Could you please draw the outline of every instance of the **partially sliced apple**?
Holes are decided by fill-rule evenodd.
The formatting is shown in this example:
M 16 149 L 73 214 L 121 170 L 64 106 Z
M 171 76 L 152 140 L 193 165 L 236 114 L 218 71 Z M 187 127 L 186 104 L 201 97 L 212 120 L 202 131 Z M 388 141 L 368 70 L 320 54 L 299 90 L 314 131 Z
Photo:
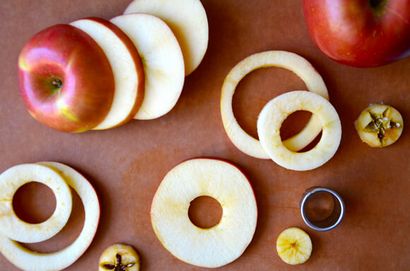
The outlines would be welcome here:
M 116 26 L 108 21 L 98 18 L 88 18 L 72 22 L 71 25 L 85 32 L 97 42 L 106 55 L 113 71 L 115 84 L 115 90 L 113 102 L 109 112 L 103 121 L 93 129 L 96 130 L 101 130 L 115 127 L 125 123 L 132 119 L 135 114 L 138 110 L 142 102 L 144 93 L 144 77 L 142 65 L 138 52 L 130 39 Z
M 151 209 L 151 220 L 154 231 L 163 246 L 178 259 L 190 264 L 203 267 L 214 268 L 228 264 L 241 256 L 251 241 L 255 231 L 257 219 L 257 207 L 255 198 L 252 188 L 245 175 L 236 167 L 226 162 L 213 159 L 194 159 L 183 162 L 171 170 L 162 181 L 154 197 Z M 189 218 L 188 213 L 191 201 L 200 196 L 209 196 L 215 198 L 220 203 L 223 210 L 223 216 L 218 224 L 210 228 L 200 228 L 193 224 Z
M 188 75 L 194 71 L 200 64 L 206 52 L 208 45 L 208 38 L 209 34 L 208 23 L 206 12 L 200 0 L 134 0 L 127 8 L 123 14 L 138 13 L 147 13 L 158 17 L 165 21 L 171 28 L 178 40 L 183 52 L 185 63 L 185 74 Z
M 145 73 L 145 95 L 141 107 L 135 116 L 135 119 L 145 120 L 154 119 L 162 116 L 169 112 L 176 104 L 182 91 L 184 83 L 184 61 L 180 46 L 173 33 L 166 23 L 156 17 L 145 14 L 130 14 L 116 17 L 110 20 L 128 35 L 135 45 L 142 59 Z

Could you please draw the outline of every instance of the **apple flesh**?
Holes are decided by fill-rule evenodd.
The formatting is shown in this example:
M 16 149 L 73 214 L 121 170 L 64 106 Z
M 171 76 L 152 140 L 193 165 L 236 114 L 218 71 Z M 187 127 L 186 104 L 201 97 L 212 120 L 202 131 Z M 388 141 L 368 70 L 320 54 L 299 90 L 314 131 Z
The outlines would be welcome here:
M 143 102 L 134 119 L 146 120 L 158 118 L 171 111 L 177 102 L 181 94 L 183 87 L 185 78 L 184 69 L 184 61 L 180 46 L 171 29 L 160 19 L 154 16 L 146 14 L 129 14 L 116 17 L 110 21 L 127 34 L 134 44 L 142 57 L 145 75 L 145 94 Z
M 144 92 L 144 75 L 142 63 L 137 50 L 132 42 L 125 33 L 122 32 L 117 26 L 106 20 L 98 18 L 88 18 L 72 22 L 71 25 L 85 32 L 93 38 L 105 53 L 112 68 L 114 76 L 115 88 L 114 96 L 111 108 L 105 119 L 93 129 L 98 130 L 113 128 L 126 123 L 132 119 L 142 104 Z
M 114 79 L 111 67 L 104 53 L 97 43 L 85 33 L 69 25 L 54 25 L 40 32 L 30 39 L 21 52 L 19 58 L 19 75 L 20 93 L 30 114 L 38 121 L 52 128 L 66 132 L 83 132 L 91 129 L 98 125 L 109 112 L 114 94 Z
M 303 4 L 305 17 L 311 37 L 322 51 L 328 56 L 334 60 L 344 64 L 359 67 L 366 67 L 379 66 L 392 62 L 410 55 L 410 4 L 408 0 L 335 0 L 330 1 L 316 0 L 304 0 Z
M 251 186 L 245 175 L 237 168 L 229 163 L 220 160 L 203 158 L 185 161 L 174 168 L 164 177 L 154 197 L 151 208 L 151 222 L 156 235 L 164 247 L 177 258 L 187 263 L 201 267 L 214 268 L 228 264 L 240 257 L 252 240 L 256 228 L 257 218 L 257 207 L 255 197 Z M 220 203 L 223 210 L 223 216 L 218 224 L 210 228 L 200 228 L 192 223 L 188 215 L 190 204 L 194 199 L 201 196 L 209 196 L 214 198 Z
M 149 14 L 157 17 L 164 21 L 171 28 L 177 39 L 181 47 L 184 56 L 185 64 L 185 74 L 188 75 L 191 73 L 200 65 L 208 47 L 209 31 L 207 16 L 206 12 L 200 0 L 174 0 L 170 1 L 164 0 L 133 0 L 125 10 L 124 14 L 139 13 Z

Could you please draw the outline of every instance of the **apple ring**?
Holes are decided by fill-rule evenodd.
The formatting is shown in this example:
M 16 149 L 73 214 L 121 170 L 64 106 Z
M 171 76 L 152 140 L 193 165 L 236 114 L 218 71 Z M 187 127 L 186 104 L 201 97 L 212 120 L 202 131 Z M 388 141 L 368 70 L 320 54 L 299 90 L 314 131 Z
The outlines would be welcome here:
M 336 152 L 340 144 L 342 131 L 339 117 L 335 109 L 330 102 L 321 96 L 311 92 L 303 91 L 291 91 L 283 94 L 273 99 L 265 105 L 258 118 L 257 127 L 258 134 L 261 144 L 272 160 L 279 165 L 288 169 L 301 171 L 314 169 L 322 165 L 331 159 Z M 322 135 L 318 144 L 312 149 L 306 152 L 301 153 L 290 151 L 283 143 L 280 136 L 280 128 L 284 120 L 292 113 L 299 110 L 306 110 L 317 116 L 320 121 L 322 128 Z
M 268 155 L 262 147 L 259 141 L 244 131 L 238 123 L 234 115 L 232 106 L 233 96 L 238 83 L 248 74 L 256 69 L 270 67 L 280 67 L 292 71 L 304 81 L 309 91 L 316 93 L 328 99 L 328 92 L 325 84 L 321 76 L 307 60 L 296 54 L 285 51 L 266 51 L 249 56 L 237 64 L 230 72 L 225 79 L 222 87 L 221 102 L 221 112 L 223 125 L 228 136 L 234 145 L 243 152 L 253 157 L 263 159 L 269 159 Z M 312 116 L 304 129 L 294 136 L 284 141 L 285 146 L 292 151 L 299 151 L 308 145 L 321 131 L 321 125 L 318 118 Z
M 100 210 L 97 194 L 89 182 L 75 170 L 63 164 L 52 162 L 42 162 L 41 164 L 59 172 L 65 179 L 68 185 L 77 192 L 83 204 L 85 213 L 85 220 L 83 228 L 77 239 L 69 246 L 59 251 L 51 253 L 39 253 L 31 251 L 23 247 L 18 243 L 0 234 L 0 252 L 12 263 L 19 268 L 24 270 L 43 271 L 61 270 L 66 268 L 74 263 L 84 253 L 91 243 L 95 235 L 99 220 Z
M 198 266 L 212 268 L 223 266 L 235 260 L 240 257 L 253 238 L 257 221 L 257 207 L 255 197 L 249 182 L 241 171 L 229 163 L 212 159 L 193 159 L 182 163 L 171 170 L 162 181 L 154 197 L 151 209 L 151 222 L 156 235 L 164 247 L 177 258 L 187 263 Z M 221 220 L 217 225 L 206 229 L 195 226 L 189 218 L 188 211 L 191 201 L 200 196 L 209 196 L 218 200 L 222 207 L 223 213 Z
M 0 233 L 13 240 L 21 242 L 30 243 L 40 242 L 49 239 L 58 233 L 66 224 L 70 216 L 72 208 L 72 196 L 69 187 L 61 176 L 53 170 L 45 166 L 33 164 L 22 164 L 10 168 L 0 175 Z M 13 197 L 17 190 L 22 186 L 33 181 L 41 183 L 49 187 L 54 192 L 56 200 L 56 207 L 52 215 L 44 222 L 36 224 L 27 223 L 19 218 L 14 211 L 13 206 Z

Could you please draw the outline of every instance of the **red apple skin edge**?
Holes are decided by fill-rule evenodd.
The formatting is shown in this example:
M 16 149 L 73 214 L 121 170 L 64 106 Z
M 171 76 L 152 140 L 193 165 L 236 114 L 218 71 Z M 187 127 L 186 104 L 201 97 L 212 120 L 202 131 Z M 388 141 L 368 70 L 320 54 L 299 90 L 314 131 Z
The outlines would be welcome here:
M 406 57 L 410 55 L 410 0 L 304 0 L 303 5 L 305 18 L 311 37 L 323 53 L 335 61 L 352 66 L 359 67 L 371 67 L 384 65 Z
M 38 121 L 52 128 L 66 132 L 83 132 L 91 129 L 100 123 L 108 113 L 114 96 L 114 78 L 111 67 L 104 53 L 97 43 L 85 33 L 69 25 L 61 25 L 52 26 L 40 32 L 30 39 L 21 52 L 18 60 L 20 93 L 30 114 Z
M 128 122 L 133 119 L 136 114 L 141 106 L 143 101 L 145 90 L 145 76 L 142 61 L 138 51 L 131 39 L 118 27 L 114 24 L 107 20 L 101 18 L 95 17 L 89 17 L 84 19 L 92 20 L 101 24 L 108 28 L 124 43 L 131 55 L 134 61 L 136 70 L 138 74 L 138 78 L 140 79 L 138 83 L 135 87 L 137 92 L 136 100 L 133 109 L 124 121 L 115 126 L 116 127 L 120 126 Z

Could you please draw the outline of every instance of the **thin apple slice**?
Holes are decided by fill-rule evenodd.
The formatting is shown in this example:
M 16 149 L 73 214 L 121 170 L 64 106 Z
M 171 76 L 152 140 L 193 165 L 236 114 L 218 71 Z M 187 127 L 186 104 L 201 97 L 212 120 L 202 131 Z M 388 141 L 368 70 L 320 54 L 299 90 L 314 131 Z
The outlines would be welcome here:
M 279 165 L 288 169 L 302 171 L 314 169 L 321 166 L 330 160 L 336 152 L 340 144 L 342 132 L 341 123 L 338 115 L 335 109 L 328 100 L 317 94 L 303 90 L 301 91 L 294 91 L 285 93 L 276 97 L 266 104 L 259 115 L 257 123 L 257 130 L 261 145 L 273 161 Z M 318 144 L 309 151 L 300 153 L 289 150 L 282 141 L 280 135 L 280 128 L 285 119 L 291 114 L 300 110 L 310 111 L 320 122 L 322 129 L 322 135 Z
M 185 74 L 188 75 L 194 71 L 200 64 L 206 52 L 208 45 L 208 37 L 209 33 L 208 26 L 208 22 L 206 12 L 200 0 L 134 0 L 127 8 L 123 14 L 138 13 L 147 13 L 158 17 L 165 21 L 171 28 L 178 40 L 183 52 L 185 63 Z
M 44 241 L 56 235 L 66 224 L 70 216 L 72 208 L 72 197 L 70 189 L 63 178 L 55 171 L 45 166 L 34 164 L 22 164 L 10 168 L 0 175 L 0 233 L 8 238 L 21 242 L 30 243 L 34 243 Z M 16 214 L 13 208 L 13 197 L 19 188 L 24 185 L 33 181 L 41 183 L 49 187 L 54 193 L 56 200 L 56 208 L 50 218 L 43 222 L 36 224 L 32 224 L 21 220 Z
M 184 61 L 182 53 L 177 40 L 168 25 L 158 18 L 147 14 L 131 14 L 115 17 L 110 21 L 124 31 L 134 43 L 142 58 L 145 74 L 145 94 L 143 102 L 139 110 L 135 116 L 135 119 L 145 120 L 154 119 L 162 116 L 169 112 L 176 104 L 182 91 L 184 83 Z
M 103 121 L 93 129 L 100 130 L 112 128 L 123 124 L 132 119 L 142 103 L 144 91 L 144 77 L 142 65 L 138 52 L 130 39 L 116 26 L 110 22 L 99 18 L 88 18 L 72 22 L 71 25 L 85 32 L 95 40 L 100 46 L 106 55 L 111 65 L 113 71 L 115 84 L 115 90 L 113 102 L 109 112 Z
M 81 200 L 84 207 L 85 219 L 83 228 L 77 239 L 71 244 L 65 248 L 59 251 L 51 253 L 41 253 L 30 251 L 17 242 L 10 239 L 5 236 L 0 234 L 0 252 L 13 264 L 17 267 L 23 270 L 42 271 L 52 271 L 65 269 L 79 259 L 89 246 L 94 238 L 98 225 L 100 214 L 99 200 L 94 189 L 91 185 L 85 178 L 72 168 L 62 164 L 54 162 L 42 162 L 41 165 L 46 166 L 58 172 L 65 180 L 68 185 L 77 193 Z
M 235 90 L 240 81 L 249 73 L 259 68 L 276 67 L 287 69 L 293 72 L 301 78 L 305 83 L 309 91 L 316 93 L 327 99 L 328 99 L 328 92 L 325 84 L 321 76 L 307 60 L 297 54 L 285 51 L 266 51 L 251 55 L 241 61 L 229 72 L 224 81 L 221 94 L 221 107 L 220 107 L 223 125 L 228 136 L 234 145 L 240 150 L 246 154 L 256 158 L 267 159 L 270 157 L 263 148 L 259 140 L 251 136 L 241 128 L 234 115 L 232 103 Z M 300 151 L 315 139 L 322 129 L 320 121 L 316 116 L 312 116 L 306 126 L 299 133 L 284 141 L 285 146 L 292 151 Z
M 190 264 L 203 267 L 214 268 L 228 264 L 241 256 L 253 238 L 257 221 L 257 207 L 255 197 L 250 184 L 245 176 L 238 168 L 226 162 L 213 159 L 194 159 L 183 162 L 171 170 L 162 181 L 154 197 L 151 209 L 151 220 L 154 231 L 163 246 L 172 254 L 179 259 Z M 188 211 L 191 201 L 200 196 L 210 196 L 219 201 L 223 210 L 223 216 L 218 224 L 210 228 L 200 228 L 193 224 L 188 216 Z

